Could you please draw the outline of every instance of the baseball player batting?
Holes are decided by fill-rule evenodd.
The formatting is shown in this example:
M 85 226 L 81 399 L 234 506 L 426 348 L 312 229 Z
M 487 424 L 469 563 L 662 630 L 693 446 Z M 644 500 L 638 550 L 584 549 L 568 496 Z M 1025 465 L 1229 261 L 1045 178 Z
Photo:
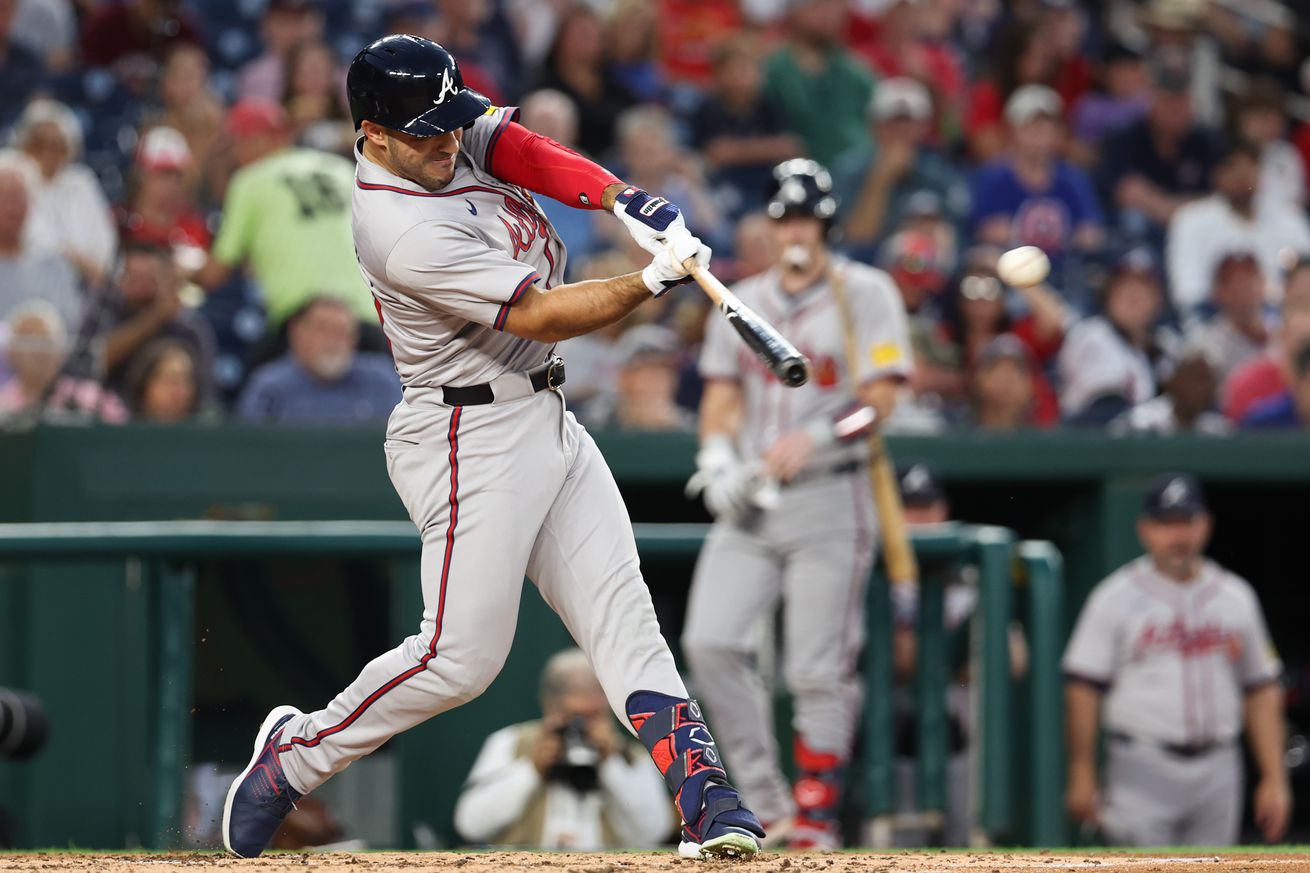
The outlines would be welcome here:
M 827 171 L 811 160 L 792 160 L 775 168 L 777 189 L 768 205 L 780 259 L 775 267 L 734 287 L 735 294 L 792 340 L 810 361 L 811 379 L 802 387 L 790 389 L 735 340 L 726 321 L 711 319 L 699 366 L 707 383 L 700 410 L 700 449 L 690 491 L 700 491 L 715 521 L 693 576 L 683 643 L 698 688 L 724 739 L 723 747 L 746 797 L 777 839 L 785 835 L 792 848 L 833 848 L 838 842 L 837 815 L 860 699 L 854 663 L 862 642 L 864 588 L 875 549 L 876 517 L 866 472 L 869 428 L 892 411 L 898 386 L 908 373 L 911 359 L 905 312 L 897 288 L 885 273 L 834 255 L 826 246 L 827 232 L 837 205 Z M 782 599 L 784 606 L 784 674 L 795 703 L 795 758 L 800 778 L 790 790 L 779 767 L 767 693 L 752 664 L 752 630 Z M 855 338 L 855 373 L 848 364 L 846 319 Z
M 438 43 L 395 34 L 374 42 L 352 60 L 347 85 L 357 137 L 353 221 L 355 252 L 372 293 L 403 384 L 403 399 L 390 418 L 385 446 L 389 475 L 421 535 L 424 611 L 418 633 L 368 664 L 356 680 L 323 709 L 308 714 L 286 705 L 271 711 L 256 734 L 252 759 L 226 796 L 223 824 L 225 846 L 239 856 L 259 856 L 296 800 L 396 734 L 480 695 L 499 673 L 512 643 L 523 577 L 530 577 L 591 661 L 613 710 L 646 745 L 674 795 L 683 820 L 680 853 L 685 857 L 754 855 L 765 832 L 729 783 L 698 704 L 689 699 L 653 612 L 624 503 L 597 447 L 564 406 L 564 363 L 553 355 L 553 343 L 608 325 L 687 278 L 684 259 L 706 266 L 711 252 L 687 231 L 677 206 L 623 183 L 603 168 L 515 123 L 514 109 L 491 107 L 487 98 L 464 86 L 456 60 Z M 654 259 L 643 271 L 606 280 L 561 284 L 567 252 L 530 190 L 582 208 L 611 210 Z

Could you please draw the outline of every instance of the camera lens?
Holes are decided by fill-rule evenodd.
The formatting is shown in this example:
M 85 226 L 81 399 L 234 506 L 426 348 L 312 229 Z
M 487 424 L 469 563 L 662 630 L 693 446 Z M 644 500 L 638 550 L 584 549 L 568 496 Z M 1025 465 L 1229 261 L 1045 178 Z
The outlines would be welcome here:
M 29 757 L 41 748 L 48 735 L 49 727 L 45 713 L 38 699 L 30 694 L 0 687 L 0 758 L 22 759 Z

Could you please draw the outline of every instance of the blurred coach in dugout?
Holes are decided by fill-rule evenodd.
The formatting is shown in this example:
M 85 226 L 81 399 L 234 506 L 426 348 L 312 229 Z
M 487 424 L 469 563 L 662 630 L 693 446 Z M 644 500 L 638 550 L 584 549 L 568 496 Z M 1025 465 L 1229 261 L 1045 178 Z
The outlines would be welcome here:
M 543 671 L 540 690 L 542 719 L 508 726 L 487 737 L 455 808 L 455 827 L 469 842 L 495 845 L 583 851 L 654 847 L 672 835 L 674 822 L 663 779 L 641 746 L 616 728 L 605 696 L 583 651 L 569 648 L 550 657 Z
M 1238 741 L 1244 727 L 1259 774 L 1253 801 L 1254 821 L 1268 841 L 1280 839 L 1288 821 L 1290 798 L 1285 764 L 1281 664 L 1269 638 L 1256 595 L 1248 583 L 1203 556 L 1212 524 L 1200 486 L 1189 474 L 1169 474 L 1154 481 L 1148 489 L 1137 532 L 1147 554 L 1122 567 L 1095 588 L 1084 607 L 1064 657 L 1069 738 L 1068 808 L 1075 819 L 1099 827 L 1112 844 L 1142 846 L 1220 846 L 1238 842 L 1244 791 L 1242 757 Z M 1098 721 L 1106 737 L 1105 769 L 1098 789 L 1095 763 Z

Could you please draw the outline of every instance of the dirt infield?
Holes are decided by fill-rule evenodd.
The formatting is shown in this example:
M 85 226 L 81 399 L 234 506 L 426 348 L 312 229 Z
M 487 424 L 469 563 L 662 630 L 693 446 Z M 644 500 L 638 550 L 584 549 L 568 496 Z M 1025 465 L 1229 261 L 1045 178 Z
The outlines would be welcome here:
M 256 860 L 238 860 L 214 853 L 107 855 L 64 853 L 36 853 L 0 856 L 0 871 L 106 871 L 112 873 L 160 873 L 171 870 L 285 871 L 289 873 L 316 871 L 367 873 L 450 871 L 465 873 L 636 873 L 647 870 L 680 873 L 736 871 L 743 873 L 846 873 L 851 870 L 872 873 L 951 873 L 962 870 L 1001 873 L 1012 871 L 1093 871 L 1097 873 L 1296 873 L 1310 870 L 1310 854 L 1205 854 L 1183 853 L 1154 856 L 1140 854 L 1012 852 L 955 853 L 939 852 L 878 854 L 790 855 L 767 853 L 750 862 L 686 861 L 668 852 L 593 854 L 501 852 L 471 853 L 388 853 L 276 854 Z

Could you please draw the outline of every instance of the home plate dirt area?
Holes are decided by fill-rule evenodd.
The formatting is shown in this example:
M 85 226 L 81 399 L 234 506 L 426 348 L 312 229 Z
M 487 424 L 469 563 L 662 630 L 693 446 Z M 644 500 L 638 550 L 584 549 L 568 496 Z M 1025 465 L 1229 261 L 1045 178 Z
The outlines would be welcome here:
M 461 873 L 637 873 L 648 870 L 675 873 L 736 870 L 742 873 L 845 873 L 850 870 L 871 873 L 927 873 L 1027 871 L 1091 871 L 1101 873 L 1310 873 L 1310 854 L 1272 853 L 1252 854 L 1175 850 L 1157 855 L 1095 852 L 1035 851 L 856 853 L 793 855 L 766 853 L 750 861 L 693 861 L 680 859 L 670 852 L 587 854 L 541 852 L 337 853 L 276 853 L 254 860 L 240 860 L 216 853 L 102 854 L 68 852 L 35 852 L 0 856 L 0 871 L 91 871 L 157 873 L 179 869 L 305 873 L 309 871 L 335 871 L 355 873 L 454 871 Z

